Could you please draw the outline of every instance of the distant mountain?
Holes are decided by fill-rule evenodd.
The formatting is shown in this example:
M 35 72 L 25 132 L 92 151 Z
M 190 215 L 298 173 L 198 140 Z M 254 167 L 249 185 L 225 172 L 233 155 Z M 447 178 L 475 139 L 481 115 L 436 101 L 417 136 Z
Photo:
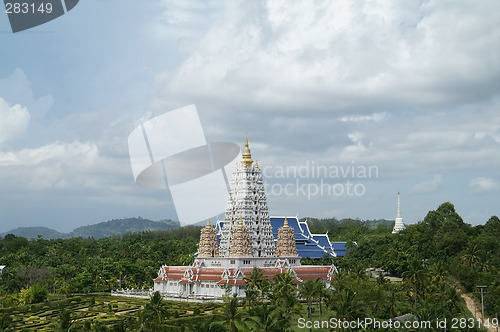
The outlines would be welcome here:
M 117 219 L 77 228 L 69 233 L 62 233 L 46 227 L 19 227 L 4 233 L 0 234 L 3 237 L 8 234 L 13 234 L 19 237 L 24 237 L 28 239 L 36 238 L 40 235 L 43 239 L 51 239 L 62 238 L 79 237 L 88 238 L 86 237 L 100 238 L 137 232 L 153 230 L 168 230 L 180 228 L 180 223 L 177 221 L 167 220 L 155 221 L 139 217 L 135 218 Z
M 28 239 L 35 238 L 35 240 L 39 236 L 45 239 L 67 238 L 69 234 L 62 233 L 50 228 L 44 227 L 19 227 L 4 233 L 1 233 L 0 236 L 4 237 L 8 234 L 13 234 L 18 237 L 23 237 Z
M 139 217 L 137 218 L 118 219 L 87 226 L 77 228 L 69 233 L 69 237 L 84 237 L 82 238 L 91 237 L 96 238 L 108 237 L 116 235 L 121 235 L 127 233 L 131 233 L 152 230 L 169 230 L 181 227 L 178 221 L 167 220 L 154 221 Z

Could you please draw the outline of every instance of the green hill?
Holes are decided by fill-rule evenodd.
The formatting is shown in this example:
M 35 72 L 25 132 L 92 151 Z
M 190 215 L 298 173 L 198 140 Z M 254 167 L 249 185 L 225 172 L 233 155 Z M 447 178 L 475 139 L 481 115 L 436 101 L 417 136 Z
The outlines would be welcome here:
M 154 221 L 138 217 L 134 218 L 116 219 L 91 225 L 80 227 L 75 229 L 69 233 L 62 233 L 46 227 L 19 227 L 4 233 L 0 234 L 3 237 L 8 234 L 13 234 L 18 237 L 23 237 L 29 239 L 37 238 L 40 236 L 45 239 L 80 237 L 84 238 L 91 237 L 96 239 L 118 235 L 122 235 L 128 233 L 132 233 L 151 230 L 168 230 L 180 228 L 180 223 L 177 221 L 168 220 Z
M 117 219 L 92 225 L 77 228 L 69 233 L 69 237 L 92 237 L 97 239 L 99 238 L 138 232 L 152 230 L 169 230 L 181 227 L 180 226 L 180 222 L 170 220 L 154 221 L 139 217 L 135 218 Z
M 29 239 L 37 238 L 40 236 L 45 239 L 67 238 L 69 234 L 62 233 L 50 228 L 44 227 L 19 227 L 4 233 L 1 233 L 0 236 L 4 237 L 8 234 L 13 234 L 18 237 L 23 237 Z

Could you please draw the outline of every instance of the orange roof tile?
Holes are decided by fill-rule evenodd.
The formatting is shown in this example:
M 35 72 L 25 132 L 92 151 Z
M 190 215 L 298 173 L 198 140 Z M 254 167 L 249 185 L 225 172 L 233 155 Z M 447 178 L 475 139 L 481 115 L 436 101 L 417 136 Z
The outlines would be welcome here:
M 222 278 L 219 276 L 203 275 L 199 275 L 198 277 L 197 275 L 197 280 L 219 280 Z
M 191 267 L 181 266 L 167 266 L 163 268 L 163 271 L 167 273 L 183 273 Z

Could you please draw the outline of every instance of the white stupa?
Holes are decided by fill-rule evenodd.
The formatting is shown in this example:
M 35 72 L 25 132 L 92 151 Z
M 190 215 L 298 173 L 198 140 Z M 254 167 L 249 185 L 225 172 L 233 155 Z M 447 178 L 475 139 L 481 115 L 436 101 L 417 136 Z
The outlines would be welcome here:
M 400 194 L 398 191 L 398 202 L 397 215 L 395 221 L 395 222 L 392 233 L 395 234 L 396 234 L 406 229 L 406 227 L 403 222 L 403 219 L 401 214 L 400 205 Z

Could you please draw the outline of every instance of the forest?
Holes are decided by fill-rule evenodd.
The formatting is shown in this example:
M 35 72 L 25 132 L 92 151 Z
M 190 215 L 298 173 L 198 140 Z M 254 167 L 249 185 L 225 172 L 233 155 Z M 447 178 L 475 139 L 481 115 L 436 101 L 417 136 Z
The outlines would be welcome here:
M 460 293 L 467 293 L 479 300 L 478 286 L 485 286 L 484 305 L 486 317 L 495 318 L 500 308 L 500 219 L 494 215 L 484 225 L 470 226 L 456 212 L 452 203 L 446 202 L 427 214 L 423 221 L 410 226 L 399 234 L 391 234 L 391 225 L 386 222 L 365 222 L 354 219 L 307 219 L 312 232 L 328 232 L 330 239 L 349 241 L 347 255 L 343 258 L 325 258 L 319 261 L 303 258 L 301 264 L 335 264 L 339 271 L 329 289 L 319 280 L 309 280 L 295 287 L 289 274 L 277 275 L 272 283 L 264 279 L 257 268 L 247 280 L 245 301 L 234 297 L 228 287 L 223 303 L 205 306 L 167 302 L 156 294 L 137 303 L 114 302 L 105 297 L 111 290 L 121 288 L 151 288 L 153 279 L 161 265 L 190 265 L 197 248 L 200 227 L 185 227 L 168 231 L 148 231 L 98 239 L 90 238 L 76 238 L 48 240 L 41 238 L 30 240 L 9 234 L 0 240 L 0 265 L 6 266 L 2 271 L 0 285 L 1 308 L 0 331 L 19 330 L 37 330 L 29 326 L 42 326 L 48 331 L 207 331 L 292 331 L 310 330 L 301 321 L 337 319 L 348 321 L 372 317 L 381 321 L 408 314 L 421 321 L 458 320 L 467 323 L 456 330 L 465 331 L 480 330 L 467 309 Z M 127 314 L 110 317 L 98 315 L 88 319 L 75 317 L 77 310 L 71 310 L 72 306 L 83 312 L 103 305 L 108 313 L 122 310 Z M 371 277 L 365 272 L 369 268 L 378 268 L 401 278 L 402 282 L 391 282 L 382 275 Z M 49 316 L 44 326 L 39 320 L 30 325 L 30 311 L 32 316 Z M 315 328 L 314 331 L 329 331 L 331 327 Z M 373 326 L 355 330 L 376 331 Z M 353 330 L 351 327 L 342 327 L 337 330 Z M 442 330 L 432 326 L 429 330 Z

